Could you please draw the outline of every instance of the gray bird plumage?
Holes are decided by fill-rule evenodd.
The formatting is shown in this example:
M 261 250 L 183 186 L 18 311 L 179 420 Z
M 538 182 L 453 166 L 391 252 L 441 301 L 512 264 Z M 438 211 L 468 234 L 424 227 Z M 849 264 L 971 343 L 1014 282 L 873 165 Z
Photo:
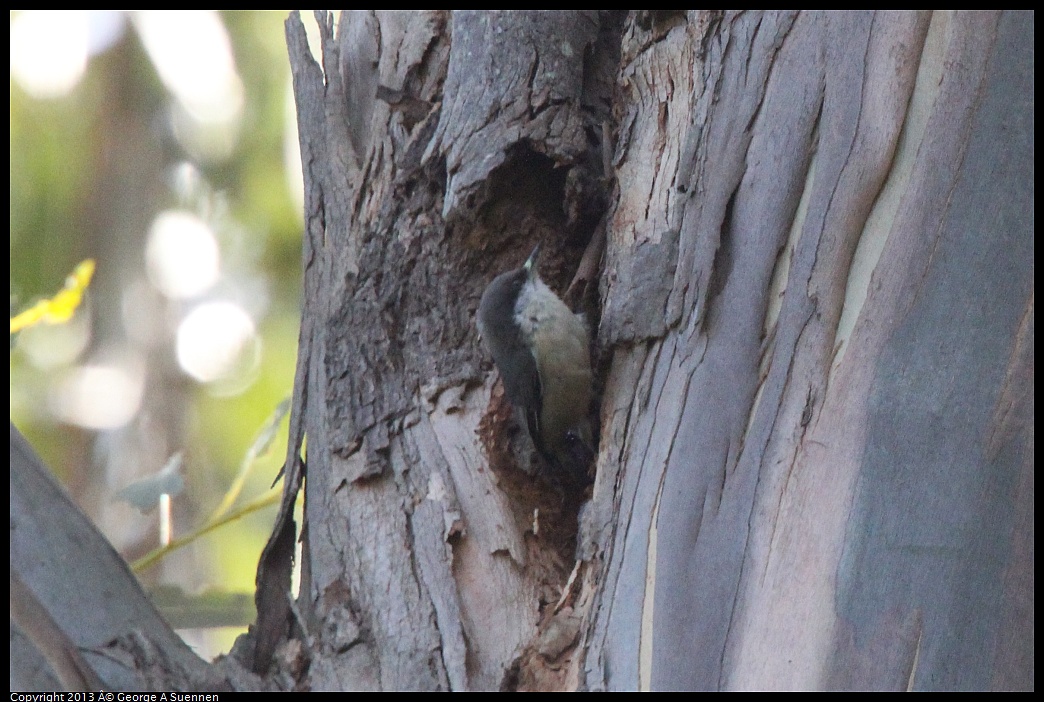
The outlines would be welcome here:
M 573 313 L 538 276 L 536 268 L 539 245 L 522 267 L 500 275 L 487 286 L 479 306 L 477 323 L 480 333 L 500 372 L 506 393 L 512 404 L 524 414 L 529 432 L 539 453 L 546 459 L 568 468 L 574 467 L 576 452 L 570 445 L 580 440 L 589 447 L 591 439 L 588 418 L 592 384 L 587 328 L 581 317 Z

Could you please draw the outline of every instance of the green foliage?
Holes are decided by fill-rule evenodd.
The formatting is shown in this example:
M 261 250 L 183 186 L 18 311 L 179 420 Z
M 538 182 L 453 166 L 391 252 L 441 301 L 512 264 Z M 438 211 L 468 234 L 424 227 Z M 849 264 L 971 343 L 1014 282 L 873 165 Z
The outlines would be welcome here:
M 173 555 L 142 578 L 194 590 L 210 585 L 237 592 L 252 591 L 255 566 L 275 513 L 265 503 L 282 458 L 286 422 L 270 423 L 265 443 L 277 447 L 266 455 L 255 446 L 246 460 L 242 453 L 292 386 L 299 317 L 301 211 L 293 191 L 300 183 L 299 165 L 287 159 L 287 144 L 297 144 L 290 108 L 290 80 L 283 29 L 286 12 L 238 12 L 217 14 L 227 36 L 244 100 L 224 150 L 204 157 L 186 135 L 187 113 L 161 75 L 143 36 L 139 13 L 119 13 L 112 40 L 87 58 L 85 74 L 68 93 L 46 99 L 34 98 L 12 71 L 10 103 L 11 186 L 10 237 L 12 310 L 49 296 L 76 262 L 91 256 L 97 263 L 87 305 L 64 327 L 36 327 L 19 335 L 11 354 L 11 418 L 120 552 L 133 559 L 155 547 L 155 515 L 139 516 L 114 497 L 119 489 L 158 471 L 171 454 L 182 452 L 185 491 L 173 500 L 174 538 L 183 538 L 195 523 L 205 525 L 189 547 Z M 146 266 L 146 245 L 155 216 L 171 208 L 188 212 L 210 227 L 220 253 L 220 278 L 205 291 L 184 299 L 167 299 L 152 282 Z M 243 307 L 255 326 L 254 358 L 236 378 L 200 383 L 182 370 L 178 354 L 179 324 L 198 304 L 223 299 Z M 139 407 L 128 422 L 95 427 L 75 421 L 69 390 L 78 370 L 99 365 L 125 374 L 138 391 Z M 200 48 L 195 38 L 181 38 L 185 64 Z M 90 400 L 114 400 L 114 388 L 102 387 Z M 226 505 L 219 500 L 232 484 L 237 492 Z M 260 495 L 242 503 L 238 495 Z

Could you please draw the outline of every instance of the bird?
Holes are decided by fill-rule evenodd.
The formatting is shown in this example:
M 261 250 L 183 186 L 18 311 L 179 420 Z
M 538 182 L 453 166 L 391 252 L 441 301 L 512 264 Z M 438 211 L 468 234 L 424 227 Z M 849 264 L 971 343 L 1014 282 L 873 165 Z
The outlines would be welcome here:
M 574 313 L 538 276 L 537 262 L 541 246 L 537 245 L 522 267 L 498 275 L 486 288 L 479 303 L 477 318 L 479 332 L 499 371 L 508 400 L 524 417 L 529 434 L 539 455 L 549 464 L 567 470 L 573 477 L 586 476 L 586 469 L 593 455 L 589 415 L 593 381 L 590 359 L 589 334 L 583 315 Z

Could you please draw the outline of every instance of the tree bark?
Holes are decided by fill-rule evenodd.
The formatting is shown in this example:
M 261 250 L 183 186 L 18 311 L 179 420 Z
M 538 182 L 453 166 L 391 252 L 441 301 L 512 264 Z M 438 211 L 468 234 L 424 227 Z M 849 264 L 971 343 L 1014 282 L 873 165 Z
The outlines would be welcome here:
M 600 343 L 615 350 L 605 400 L 599 484 L 614 491 L 597 527 L 610 543 L 592 611 L 585 677 L 591 687 L 675 689 L 1032 689 L 1032 367 L 1033 319 L 1032 14 L 729 13 L 692 15 L 657 33 L 654 17 L 646 51 L 625 48 L 622 140 L 617 150 L 620 199 L 612 222 Z M 634 323 L 638 309 L 664 309 L 663 316 Z
M 318 689 L 1033 689 L 1033 13 L 718 12 L 357 12 L 333 19 L 320 12 L 322 66 L 314 61 L 296 13 L 286 22 L 306 179 L 305 296 L 282 507 L 258 570 L 258 624 L 234 652 L 275 688 Z M 596 479 L 591 496 L 567 490 L 536 461 L 476 336 L 473 318 L 483 288 L 497 273 L 518 266 L 538 241 L 548 254 L 540 274 L 560 294 L 573 276 L 589 280 L 604 236 L 599 289 L 568 296 L 590 314 L 602 397 Z M 14 542 L 23 515 L 12 498 L 12 570 L 35 593 L 30 541 Z M 227 661 L 218 672 L 235 688 L 257 684 Z M 300 592 L 291 599 L 291 563 L 300 538 Z M 292 509 L 304 489 L 304 524 L 296 525 Z
M 212 666 L 199 659 L 163 620 L 119 555 L 68 497 L 13 425 L 10 432 L 11 691 L 190 690 L 224 691 L 260 689 L 263 682 L 230 659 Z
M 476 338 L 473 315 L 484 286 L 500 269 L 519 265 L 536 241 L 549 241 L 552 259 L 561 262 L 569 251 L 581 251 L 605 205 L 600 144 L 615 64 L 601 55 L 619 43 L 608 36 L 614 16 L 591 13 L 357 13 L 345 14 L 336 37 L 323 17 L 323 73 L 315 70 L 296 17 L 288 23 L 308 195 L 307 297 L 300 363 L 308 392 L 293 409 L 308 437 L 305 566 L 300 602 L 303 625 L 316 640 L 309 671 L 311 688 L 491 689 L 511 684 L 537 625 L 571 570 L 577 506 L 514 466 L 503 417 L 486 408 L 507 408 Z M 267 668 L 288 611 L 266 608 L 268 620 L 259 622 L 258 671 Z M 286 579 L 287 550 L 273 548 L 258 583 Z M 557 283 L 565 267 L 543 274 Z M 578 623 L 560 611 L 566 631 Z
M 1025 15 L 639 12 L 622 24 L 611 14 L 462 13 L 411 18 L 426 31 L 402 30 L 403 16 L 348 14 L 326 60 L 325 150 L 347 169 L 322 168 L 322 198 L 349 201 L 324 208 L 326 303 L 317 404 L 327 420 L 309 428 L 309 517 L 348 527 L 309 534 L 313 579 L 307 604 L 318 621 L 349 618 L 378 687 L 784 688 L 966 688 L 1033 684 L 1012 658 L 1033 630 L 1004 629 L 1024 608 L 1032 537 L 1014 527 L 1032 514 L 1030 402 L 1009 380 L 1032 369 L 1032 165 L 1016 156 L 1031 146 L 1032 53 Z M 535 240 L 555 241 L 564 267 L 571 241 L 591 236 L 606 196 L 597 166 L 610 149 L 618 189 L 610 212 L 598 349 L 607 369 L 597 486 L 580 533 L 583 568 L 558 613 L 541 589 L 560 587 L 571 554 L 555 533 L 570 533 L 568 508 L 538 538 L 522 516 L 548 506 L 547 491 L 531 500 L 509 485 L 511 467 L 499 467 L 502 421 L 489 421 L 490 378 L 474 340 L 471 319 L 481 287 L 497 272 L 515 266 Z M 575 628 L 580 616 L 583 645 L 554 659 L 526 654 Z M 379 98 L 383 91 L 416 108 L 416 123 Z M 992 633 L 989 642 L 955 629 L 952 616 Z

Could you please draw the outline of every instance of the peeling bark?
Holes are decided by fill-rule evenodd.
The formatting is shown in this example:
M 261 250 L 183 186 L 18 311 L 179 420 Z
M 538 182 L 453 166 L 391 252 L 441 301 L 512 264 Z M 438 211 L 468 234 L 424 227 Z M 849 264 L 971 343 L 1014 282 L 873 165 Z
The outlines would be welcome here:
M 311 619 L 350 618 L 375 672 L 360 684 L 392 688 L 527 689 L 962 688 L 1033 685 L 1018 655 L 1033 627 L 1012 629 L 1012 612 L 1025 610 L 1026 561 L 982 557 L 984 547 L 1033 553 L 1014 527 L 1032 515 L 1032 478 L 1018 477 L 1032 451 L 1024 399 L 1010 382 L 1032 370 L 1032 165 L 1015 155 L 1032 150 L 1032 103 L 1013 98 L 1033 85 L 1024 14 L 669 12 L 605 13 L 457 13 L 408 19 L 430 31 L 402 32 L 403 17 L 351 14 L 342 24 L 338 60 L 347 98 L 328 80 L 326 113 L 347 102 L 350 143 L 327 149 L 358 158 L 322 188 L 340 190 L 328 208 L 320 279 L 329 282 L 317 397 L 323 397 L 310 433 L 309 521 L 328 528 L 309 534 Z M 474 340 L 470 318 L 483 283 L 519 262 L 535 241 L 554 241 L 554 270 L 545 272 L 560 290 L 600 220 L 607 235 L 597 339 L 604 379 L 598 476 L 592 500 L 579 514 L 534 478 L 502 397 Z M 989 641 L 955 632 L 948 616 L 955 613 L 996 634 Z M 578 565 L 567 583 L 576 517 Z M 995 202 L 1006 229 L 981 216 Z M 997 95 L 1008 95 L 1009 113 L 996 112 Z
M 618 522 L 608 522 L 605 578 L 596 597 L 586 666 L 589 685 L 614 689 L 974 689 L 997 684 L 1031 689 L 1032 673 L 1024 666 L 1016 684 L 1011 658 L 1032 645 L 1032 619 L 1016 633 L 1007 613 L 1025 607 L 1003 591 L 1033 563 L 993 554 L 1032 551 L 1032 531 L 1016 530 L 1012 517 L 1033 486 L 1020 476 L 1032 455 L 1032 421 L 1007 436 L 1005 460 L 984 444 L 1005 364 L 1011 366 L 1013 334 L 1032 307 L 1032 161 L 1031 99 L 1032 65 L 1026 14 L 737 14 L 690 17 L 690 29 L 718 25 L 700 44 L 675 27 L 674 41 L 694 55 L 689 133 L 663 223 L 637 218 L 643 193 L 663 193 L 655 168 L 673 153 L 668 144 L 638 155 L 610 231 L 607 310 L 660 307 L 661 288 L 635 284 L 629 270 L 645 245 L 677 230 L 678 253 L 660 339 L 631 331 L 627 314 L 603 318 L 602 338 L 641 343 L 615 354 L 605 401 L 606 444 L 618 451 L 599 464 Z M 627 119 L 635 143 L 661 130 L 661 120 Z M 678 54 L 670 31 L 651 48 L 670 66 Z M 992 631 L 989 644 L 963 627 Z
M 599 54 L 612 49 L 613 13 L 353 13 L 344 14 L 336 33 L 323 17 L 323 86 L 318 71 L 295 70 L 297 99 L 312 102 L 301 110 L 302 143 L 316 199 L 308 206 L 322 232 L 313 236 L 309 309 L 314 309 L 306 399 L 298 409 L 309 437 L 306 480 L 308 588 L 298 600 L 313 643 L 310 678 L 297 684 L 316 689 L 498 689 L 513 676 L 572 567 L 576 500 L 557 493 L 554 482 L 518 469 L 516 442 L 497 442 L 513 425 L 475 337 L 473 313 L 486 282 L 536 241 L 544 241 L 554 264 L 583 247 L 607 202 L 600 171 L 602 122 L 608 115 L 614 61 Z M 294 18 L 288 26 L 295 65 L 311 63 Z M 259 641 L 290 621 L 286 610 L 258 629 Z M 345 621 L 353 634 L 346 642 L 328 624 Z M 480 438 L 500 461 L 488 466 Z M 562 269 L 545 276 L 561 286 Z
M 36 685 L 93 673 L 112 687 L 345 690 L 1033 689 L 1033 13 L 1000 12 L 354 12 L 333 18 L 320 12 L 322 64 L 313 59 L 296 13 L 287 22 L 306 186 L 305 295 L 282 508 L 258 570 L 258 623 L 226 660 L 207 669 L 176 641 L 118 567 L 102 569 L 120 592 L 121 612 L 102 607 L 109 583 L 47 591 L 63 565 L 84 573 L 110 556 L 80 521 L 53 531 L 34 499 L 58 500 L 21 439 L 12 433 L 12 572 L 25 587 L 12 613 L 46 610 L 29 632 L 12 626 L 12 659 L 42 666 Z M 538 240 L 549 255 L 541 276 L 562 292 L 586 250 L 581 277 L 590 280 L 603 243 L 600 300 L 583 299 L 597 336 L 601 434 L 593 495 L 570 494 L 535 462 L 471 321 L 482 290 L 495 274 L 518 265 Z M 39 557 L 39 542 L 67 554 L 79 533 L 89 534 L 80 561 Z M 289 598 L 291 558 L 298 538 L 303 548 L 300 595 Z M 292 507 L 304 488 L 305 524 L 295 524 Z

